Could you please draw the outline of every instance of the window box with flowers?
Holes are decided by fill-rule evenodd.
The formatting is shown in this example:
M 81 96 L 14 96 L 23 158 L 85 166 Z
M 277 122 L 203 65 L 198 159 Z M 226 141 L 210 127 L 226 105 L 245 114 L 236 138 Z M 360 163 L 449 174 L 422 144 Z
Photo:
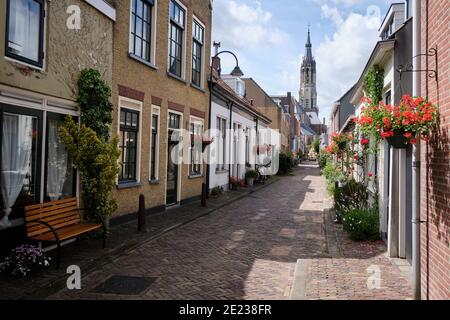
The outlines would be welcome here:
M 378 105 L 372 103 L 370 99 L 364 98 L 365 107 L 362 110 L 361 115 L 357 121 L 363 132 L 370 134 L 374 134 L 378 137 L 386 140 L 392 147 L 403 149 L 415 144 L 421 139 L 427 141 L 434 126 L 436 125 L 438 117 L 438 108 L 426 100 L 422 97 L 412 97 L 406 94 L 401 100 L 398 106 L 387 105 L 380 102 Z
M 335 132 L 331 134 L 331 138 L 332 142 L 333 143 L 337 146 L 339 150 L 345 150 L 350 142 L 353 140 L 353 136 L 351 134 L 347 134 L 343 133 L 342 134 Z
M 196 144 L 198 143 L 202 145 L 202 150 L 203 152 L 206 148 L 206 147 L 210 145 L 214 142 L 214 138 L 210 138 L 201 136 L 202 135 L 197 135 L 191 134 L 191 145 L 192 147 Z

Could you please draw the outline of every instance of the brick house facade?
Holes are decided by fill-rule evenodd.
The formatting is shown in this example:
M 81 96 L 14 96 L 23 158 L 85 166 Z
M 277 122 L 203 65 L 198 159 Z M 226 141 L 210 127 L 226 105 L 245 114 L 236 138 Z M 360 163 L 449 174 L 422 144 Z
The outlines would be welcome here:
M 146 207 L 151 211 L 163 211 L 168 204 L 181 204 L 200 196 L 202 184 L 205 180 L 206 166 L 201 164 L 194 174 L 189 164 L 184 162 L 179 166 L 174 166 L 169 157 L 169 126 L 189 130 L 194 123 L 203 130 L 207 129 L 209 98 L 208 82 L 211 30 L 212 9 L 208 0 L 166 0 L 144 1 L 144 14 L 140 8 L 135 8 L 135 0 L 115 1 L 117 16 L 114 31 L 113 97 L 114 109 L 112 131 L 122 136 L 121 148 L 127 147 L 127 134 L 137 137 L 137 142 L 131 150 L 136 153 L 136 159 L 123 157 L 122 162 L 129 162 L 134 169 L 124 168 L 113 195 L 118 199 L 119 207 L 116 217 L 137 213 L 139 195 L 144 194 Z M 123 112 L 138 116 L 138 124 L 136 128 L 128 128 L 124 120 L 128 115 Z M 151 29 L 149 37 L 141 35 L 140 22 Z M 199 66 L 195 81 L 193 69 L 194 61 Z M 200 54 L 200 64 L 194 58 L 194 44 L 196 44 L 195 52 Z M 188 150 L 183 150 L 183 157 L 187 156 Z M 181 53 L 177 54 L 178 47 Z
M 428 77 L 427 73 L 422 73 L 422 95 L 428 98 L 432 102 L 438 105 L 440 110 L 440 120 L 438 132 L 434 134 L 432 139 L 428 144 L 422 143 L 421 150 L 421 218 L 424 222 L 421 227 L 421 286 L 423 299 L 450 299 L 450 162 L 450 81 L 449 77 L 450 63 L 450 38 L 448 30 L 450 23 L 450 1 L 431 0 L 433 1 L 422 1 L 421 20 L 421 42 L 422 46 L 421 53 L 427 53 L 430 48 L 437 48 L 438 62 L 436 67 L 435 57 L 422 58 L 422 69 L 438 70 L 438 80 Z

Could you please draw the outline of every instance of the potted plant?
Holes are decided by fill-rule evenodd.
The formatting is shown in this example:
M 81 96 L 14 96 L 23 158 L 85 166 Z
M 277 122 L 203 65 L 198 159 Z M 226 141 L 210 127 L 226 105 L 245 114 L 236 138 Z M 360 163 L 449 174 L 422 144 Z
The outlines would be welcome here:
M 356 121 L 364 133 L 374 134 L 379 137 L 386 140 L 393 148 L 406 148 L 417 143 L 421 139 L 428 140 L 430 134 L 438 119 L 438 109 L 432 103 L 428 102 L 422 97 L 413 97 L 406 95 L 402 97 L 398 106 L 387 105 L 382 103 L 376 105 L 371 103 L 370 99 L 365 98 L 363 101 L 366 105 L 363 107 L 361 115 Z
M 258 175 L 259 175 L 257 171 L 253 170 L 248 170 L 245 175 L 246 183 L 247 186 L 249 187 L 253 187 L 255 179 L 257 179 Z
M 230 177 L 230 190 L 237 190 L 240 184 L 240 182 L 238 178 L 236 177 Z
M 20 277 L 24 277 L 36 270 L 40 268 L 49 267 L 51 258 L 45 256 L 44 252 L 40 248 L 30 245 L 23 245 L 12 250 L 10 256 L 5 259 L 0 265 L 0 272 L 8 273 L 13 276 Z

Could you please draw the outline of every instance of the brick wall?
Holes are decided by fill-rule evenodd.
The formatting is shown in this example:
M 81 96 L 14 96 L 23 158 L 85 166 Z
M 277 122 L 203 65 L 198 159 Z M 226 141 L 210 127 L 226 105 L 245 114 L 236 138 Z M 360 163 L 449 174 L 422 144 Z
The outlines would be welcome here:
M 119 209 L 115 216 L 119 216 L 137 212 L 139 195 L 144 193 L 146 200 L 146 209 L 165 206 L 167 171 L 167 141 L 168 137 L 167 124 L 169 109 L 183 114 L 181 127 L 188 130 L 188 122 L 191 116 L 204 117 L 204 128 L 208 129 L 209 94 L 207 81 L 209 73 L 209 60 L 204 58 L 203 73 L 204 71 L 203 91 L 191 86 L 192 55 L 192 35 L 193 15 L 206 25 L 205 36 L 205 57 L 210 57 L 211 29 L 211 10 L 209 6 L 209 1 L 199 0 L 185 0 L 181 1 L 187 8 L 186 24 L 185 79 L 181 80 L 168 76 L 168 54 L 169 0 L 157 0 L 156 53 L 155 69 L 129 57 L 130 0 L 115 1 L 117 12 L 117 20 L 114 26 L 114 53 L 112 98 L 114 105 L 114 112 L 113 133 L 118 131 L 118 107 L 120 96 L 142 101 L 142 129 L 140 167 L 140 185 L 127 189 L 115 190 L 114 195 L 119 201 Z M 155 106 L 160 107 L 159 166 L 158 182 L 150 184 L 151 109 Z M 181 168 L 181 201 L 200 196 L 202 184 L 205 180 L 206 166 L 202 166 L 202 176 L 194 178 L 189 178 L 189 167 L 186 163 Z
M 450 23 L 450 1 L 431 0 L 422 2 L 422 53 L 426 53 L 430 48 L 437 47 L 438 53 L 438 65 L 439 75 L 437 80 L 429 78 L 425 72 L 422 77 L 422 95 L 427 96 L 429 100 L 438 105 L 440 109 L 440 120 L 439 129 L 433 134 L 433 138 L 428 144 L 422 143 L 421 190 L 421 219 L 426 222 L 421 226 L 421 249 L 422 299 L 450 299 L 450 186 L 450 92 L 449 72 L 450 68 L 450 39 L 448 27 Z M 429 57 L 427 62 L 423 57 L 422 64 L 422 69 L 436 69 L 435 57 Z

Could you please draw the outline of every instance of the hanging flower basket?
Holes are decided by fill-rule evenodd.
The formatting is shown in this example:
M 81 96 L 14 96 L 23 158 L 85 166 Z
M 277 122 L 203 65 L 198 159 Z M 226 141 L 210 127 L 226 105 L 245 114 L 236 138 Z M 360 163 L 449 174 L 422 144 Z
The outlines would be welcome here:
M 393 148 L 400 149 L 407 149 L 410 145 L 408 138 L 405 137 L 404 134 L 397 133 L 390 137 L 387 137 L 386 140 Z
M 385 140 L 395 148 L 405 149 L 409 145 L 414 145 L 421 139 L 427 140 L 438 120 L 438 108 L 431 103 L 426 101 L 423 97 L 413 97 L 406 95 L 402 97 L 398 106 L 386 105 L 381 102 L 377 105 L 372 103 L 367 98 L 362 101 L 366 104 L 362 109 L 361 116 L 355 121 L 365 134 L 373 134 Z
M 347 145 L 347 142 L 342 142 L 338 144 L 338 148 L 341 150 L 345 150 Z

